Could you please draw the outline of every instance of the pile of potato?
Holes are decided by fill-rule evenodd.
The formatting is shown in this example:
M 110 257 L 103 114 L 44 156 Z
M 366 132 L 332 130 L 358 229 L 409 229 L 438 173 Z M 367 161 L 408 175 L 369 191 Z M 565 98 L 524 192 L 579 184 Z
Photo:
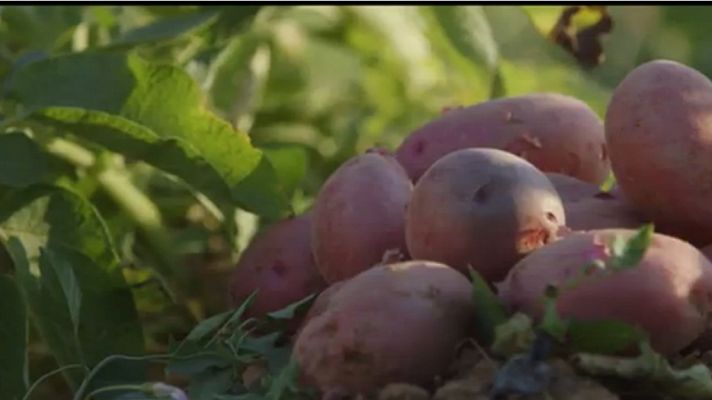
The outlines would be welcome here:
M 613 92 L 604 124 L 584 102 L 558 94 L 539 94 L 499 99 L 449 111 L 410 134 L 394 153 L 376 148 L 346 162 L 329 177 L 308 214 L 277 223 L 256 236 L 233 274 L 232 299 L 238 305 L 257 289 L 252 315 L 261 315 L 284 307 L 312 293 L 321 291 L 295 335 L 293 356 L 305 382 L 324 392 L 372 394 L 393 381 L 429 387 L 453 360 L 458 344 L 473 337 L 473 319 L 479 309 L 472 295 L 468 269 L 473 268 L 492 286 L 506 306 L 536 318 L 541 317 L 545 287 L 565 283 L 593 261 L 612 258 L 610 244 L 616 236 L 629 238 L 642 223 L 654 222 L 657 232 L 638 266 L 611 275 L 600 270 L 556 299 L 561 316 L 586 320 L 616 319 L 644 329 L 656 351 L 670 356 L 689 346 L 712 327 L 712 265 L 698 248 L 712 243 L 712 83 L 699 72 L 672 61 L 653 61 L 634 69 Z M 613 170 L 618 185 L 605 193 L 598 188 Z

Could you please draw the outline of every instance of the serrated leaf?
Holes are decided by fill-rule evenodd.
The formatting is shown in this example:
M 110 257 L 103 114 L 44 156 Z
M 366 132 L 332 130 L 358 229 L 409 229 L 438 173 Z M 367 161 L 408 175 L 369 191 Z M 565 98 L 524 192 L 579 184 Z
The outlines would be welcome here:
M 653 224 L 647 224 L 642 227 L 630 238 L 624 239 L 616 235 L 610 247 L 612 253 L 610 261 L 612 267 L 616 270 L 631 268 L 637 266 L 643 258 L 652 240 L 654 232 L 654 228 Z
M 225 205 L 233 202 L 230 190 L 216 169 L 206 162 L 190 144 L 179 138 L 162 138 L 151 129 L 125 118 L 103 112 L 69 107 L 52 107 L 39 110 L 32 114 L 34 118 L 43 123 L 74 134 L 135 159 L 141 159 L 158 168 L 178 176 L 220 204 Z
M 58 57 L 33 63 L 18 71 L 10 93 L 26 108 L 34 111 L 54 107 L 65 107 L 85 109 L 123 117 L 152 131 L 160 138 L 167 140 L 175 139 L 187 143 L 203 161 L 218 173 L 235 203 L 261 215 L 276 218 L 287 212 L 288 204 L 272 167 L 260 151 L 252 146 L 248 136 L 232 129 L 230 125 L 205 109 L 202 94 L 196 83 L 181 69 L 173 66 L 148 63 L 132 54 L 89 52 Z M 90 120 L 87 127 L 76 114 L 64 121 L 65 129 L 96 129 L 96 120 Z M 192 168 L 195 164 L 182 165 L 182 157 L 174 156 L 164 163 L 174 162 L 172 167 L 180 171 Z M 111 134 L 124 134 L 122 130 L 110 124 Z M 163 148 L 151 148 L 151 152 L 172 150 L 176 151 L 175 147 Z M 139 138 L 130 134 L 132 144 Z M 116 147 L 110 149 L 120 152 L 126 149 Z
M 0 239 L 5 241 L 14 236 L 21 242 L 33 264 L 38 263 L 40 247 L 51 248 L 65 248 L 74 250 L 89 257 L 104 269 L 112 272 L 117 268 L 118 259 L 110 233 L 97 211 L 88 201 L 77 194 L 57 187 L 46 185 L 34 185 L 25 189 L 12 192 L 3 198 L 0 204 Z
M 578 354 L 575 359 L 576 365 L 585 373 L 596 376 L 613 377 L 634 382 L 636 386 L 648 388 L 651 394 L 668 396 L 672 398 L 683 400 L 703 400 L 712 398 L 712 374 L 707 366 L 700 363 L 684 369 L 676 369 L 672 367 L 665 357 L 657 353 L 646 342 L 641 345 L 641 354 L 635 358 L 617 357 L 593 354 Z
M 27 318 L 25 306 L 22 296 L 17 284 L 10 276 L 4 274 L 0 276 L 0 342 L 2 346 L 0 353 L 0 398 L 11 400 L 20 400 L 25 392 L 27 383 Z
M 472 282 L 472 294 L 474 303 L 478 309 L 475 315 L 475 327 L 478 337 L 482 340 L 485 345 L 489 345 L 495 339 L 495 330 L 497 326 L 507 321 L 508 317 L 504 306 L 478 272 L 470 268 L 470 274 Z
M 141 43 L 152 42 L 171 39 L 205 27 L 213 23 L 217 19 L 218 13 L 213 11 L 199 12 L 158 19 L 153 23 L 127 31 L 115 39 L 111 44 L 112 46 L 121 45 L 133 45 Z
M 643 330 L 619 321 L 587 321 L 571 320 L 568 326 L 568 344 L 570 349 L 575 352 L 584 352 L 600 354 L 616 354 L 629 348 L 633 348 L 647 338 L 647 334 Z
M 15 132 L 0 135 L 0 185 L 6 185 L 14 187 L 24 187 L 41 181 L 43 177 L 48 171 L 48 161 L 47 156 L 37 144 L 24 133 Z

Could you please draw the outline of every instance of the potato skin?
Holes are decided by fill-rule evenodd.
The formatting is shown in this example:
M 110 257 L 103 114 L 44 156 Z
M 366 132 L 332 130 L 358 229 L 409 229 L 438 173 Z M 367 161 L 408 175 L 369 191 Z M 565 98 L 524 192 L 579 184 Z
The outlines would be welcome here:
M 392 382 L 427 384 L 438 374 L 445 372 L 456 353 L 456 347 L 469 333 L 475 308 L 471 298 L 471 285 L 466 277 L 446 265 L 425 261 L 410 261 L 377 266 L 365 271 L 346 281 L 335 290 L 329 291 L 327 301 L 316 301 L 320 309 L 310 312 L 311 317 L 300 332 L 293 349 L 293 358 L 299 365 L 304 381 L 324 392 L 340 390 L 355 394 L 371 395 L 381 387 Z
M 618 189 L 607 193 L 601 192 L 598 186 L 564 175 L 550 173 L 546 174 L 556 189 L 563 202 L 566 219 L 567 227 L 574 231 L 581 231 L 612 228 L 636 228 L 644 224 L 646 220 L 623 196 Z
M 522 256 L 556 238 L 558 228 L 566 223 L 562 203 L 554 188 L 546 177 L 527 161 L 504 151 L 493 149 L 463 149 L 449 154 L 436 162 L 422 177 L 415 186 L 406 216 L 406 237 L 409 251 L 413 259 L 424 259 L 442 262 L 467 274 L 469 264 L 487 280 L 492 281 L 503 278 L 507 272 Z
M 712 244 L 709 244 L 705 246 L 699 249 L 709 260 L 712 260 Z
M 598 116 L 583 102 L 572 97 L 551 93 L 538 93 L 529 95 L 497 99 L 462 108 L 452 110 L 420 127 L 409 135 L 397 150 L 396 157 L 415 182 L 436 161 L 443 156 L 456 150 L 475 147 L 495 148 L 508 151 L 527 160 L 544 172 L 560 172 L 598 185 L 604 181 L 610 169 L 602 123 Z
M 564 202 L 564 208 L 567 220 L 567 227 L 575 231 L 581 231 L 616 228 L 625 228 L 634 229 L 639 227 L 646 223 L 645 219 L 624 200 L 611 196 L 603 195 L 599 197 L 593 197 L 573 202 Z
M 403 169 L 391 155 L 381 150 L 373 150 L 349 160 L 337 169 L 327 180 L 319 192 L 314 205 L 314 222 L 312 228 L 312 246 L 318 269 L 327 282 L 331 283 L 351 277 L 381 261 L 386 250 L 397 249 L 406 255 L 404 226 L 405 222 L 405 212 L 412 190 L 412 185 Z
M 564 203 L 577 201 L 593 197 L 600 193 L 599 186 L 570 176 L 558 173 L 547 173 L 545 174 L 555 188 L 561 199 Z
M 314 293 L 321 291 L 326 285 L 316 267 L 311 251 L 311 213 L 286 219 L 268 227 L 256 236 L 242 254 L 232 277 L 230 292 L 233 306 L 240 306 L 255 290 L 259 290 L 251 306 L 245 314 L 249 317 L 260 317 L 283 308 Z
M 658 60 L 641 65 L 628 74 L 615 90 L 610 101 L 605 120 L 605 128 L 612 165 L 621 189 L 638 209 L 653 220 L 660 231 L 672 234 L 701 245 L 712 241 L 712 171 L 712 82 L 699 72 L 673 61 Z
M 693 246 L 679 239 L 656 233 L 640 264 L 636 267 L 606 275 L 597 269 L 589 278 L 572 288 L 563 290 L 557 302 L 557 309 L 562 316 L 584 320 L 614 319 L 641 327 L 649 333 L 652 346 L 662 354 L 673 354 L 691 343 L 702 334 L 712 315 L 712 264 Z M 499 297 L 513 310 L 522 311 L 538 319 L 542 314 L 542 297 L 548 284 L 560 285 L 571 280 L 585 266 L 596 258 L 607 260 L 609 256 L 607 246 L 616 234 L 628 239 L 636 231 L 623 229 L 611 229 L 572 234 L 532 253 L 518 263 L 498 286 Z

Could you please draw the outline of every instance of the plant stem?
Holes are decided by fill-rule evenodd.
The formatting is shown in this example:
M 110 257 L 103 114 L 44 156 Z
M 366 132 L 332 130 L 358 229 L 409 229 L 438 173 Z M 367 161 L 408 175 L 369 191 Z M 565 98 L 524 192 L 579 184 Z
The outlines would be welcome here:
M 51 371 L 43 375 L 33 382 L 33 384 L 29 387 L 27 391 L 21 400 L 29 400 L 32 393 L 39 385 L 48 379 L 52 376 L 70 369 L 77 368 L 83 368 L 83 365 L 77 364 L 70 364 Z

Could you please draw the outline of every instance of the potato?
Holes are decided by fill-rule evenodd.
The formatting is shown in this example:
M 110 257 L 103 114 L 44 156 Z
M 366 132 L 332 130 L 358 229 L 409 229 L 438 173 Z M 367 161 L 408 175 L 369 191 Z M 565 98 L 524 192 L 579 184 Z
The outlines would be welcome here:
M 650 336 L 652 347 L 664 354 L 673 354 L 694 341 L 704 330 L 712 315 L 712 264 L 693 246 L 679 239 L 660 234 L 654 234 L 651 243 L 640 264 L 635 267 L 606 274 L 600 269 L 595 270 L 576 286 L 562 290 L 557 301 L 558 312 L 564 317 L 582 320 L 618 320 L 644 329 Z M 509 273 L 505 281 L 498 284 L 498 292 L 501 299 L 513 310 L 524 312 L 536 318 L 542 315 L 543 304 L 542 299 L 548 284 L 562 286 L 580 273 L 581 269 L 596 259 L 609 260 L 609 244 L 617 234 L 626 240 L 634 234 L 635 230 L 611 229 L 572 234 L 532 253 L 518 263 Z
M 563 202 L 566 219 L 567 227 L 575 231 L 580 231 L 611 228 L 636 228 L 647 222 L 622 195 L 619 191 L 612 191 L 607 193 L 600 191 L 598 186 L 564 175 L 550 173 L 546 174 L 556 189 Z
M 373 150 L 349 160 L 337 169 L 326 181 L 315 200 L 312 239 L 313 252 L 320 272 L 327 282 L 331 283 L 351 277 L 381 261 L 386 251 L 395 249 L 406 254 L 404 226 L 405 222 L 405 210 L 412 191 L 412 184 L 403 169 L 391 155 L 382 150 Z
M 427 261 L 409 261 L 400 263 L 379 265 L 365 271 L 346 281 L 334 290 L 329 291 L 327 301 L 316 300 L 319 309 L 310 311 L 312 316 L 298 335 L 293 351 L 293 358 L 297 363 L 303 376 L 303 381 L 326 393 L 339 390 L 354 394 L 371 395 L 387 383 L 396 382 L 427 385 L 437 375 L 445 372 L 456 354 L 456 346 L 470 334 L 475 308 L 471 296 L 471 285 L 466 277 L 446 265 Z
M 588 198 L 573 202 L 564 202 L 564 207 L 567 223 L 567 227 L 575 231 L 581 231 L 612 228 L 637 228 L 646 223 L 646 220 L 624 200 L 616 197 L 605 195 Z
M 487 280 L 492 281 L 504 277 L 509 269 L 524 255 L 554 239 L 560 226 L 565 225 L 565 217 L 561 200 L 546 176 L 525 160 L 504 151 L 493 149 L 462 149 L 449 154 L 436 162 L 421 178 L 415 186 L 406 216 L 406 238 L 410 255 L 415 259 L 426 259 L 445 263 L 466 273 L 469 264 Z
M 605 129 L 613 169 L 622 190 L 638 209 L 655 222 L 657 228 L 698 244 L 704 244 L 712 242 L 712 123 L 712 83 L 703 74 L 676 62 L 660 60 L 641 65 L 628 74 L 615 90 L 609 104 L 605 120 Z
M 231 295 L 233 306 L 240 306 L 254 291 L 259 290 L 246 314 L 249 317 L 260 317 L 270 312 L 276 311 L 323 289 L 326 285 L 319 273 L 312 256 L 310 236 L 311 228 L 311 214 L 286 219 L 270 226 L 256 236 L 242 254 L 232 277 L 231 288 Z
M 712 260 L 712 244 L 710 244 L 701 248 L 700 247 L 700 251 L 709 259 Z
M 539 169 L 546 172 L 557 172 L 576 177 L 587 182 L 598 184 L 604 181 L 610 169 L 602 123 L 596 114 L 584 103 L 572 97 L 550 93 L 541 93 L 515 97 L 503 98 L 449 111 L 412 132 L 396 151 L 396 158 L 405 168 L 411 178 L 415 181 L 436 161 L 443 156 L 456 150 L 474 147 L 490 147 L 508 151 L 529 161 Z
M 547 176 L 559 195 L 561 199 L 564 203 L 577 201 L 583 199 L 587 199 L 595 196 L 601 192 L 599 186 L 591 183 L 585 182 L 579 179 L 562 174 L 556 173 L 546 173 L 545 175 Z

